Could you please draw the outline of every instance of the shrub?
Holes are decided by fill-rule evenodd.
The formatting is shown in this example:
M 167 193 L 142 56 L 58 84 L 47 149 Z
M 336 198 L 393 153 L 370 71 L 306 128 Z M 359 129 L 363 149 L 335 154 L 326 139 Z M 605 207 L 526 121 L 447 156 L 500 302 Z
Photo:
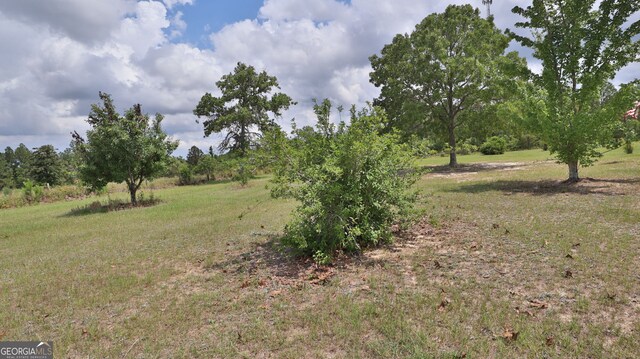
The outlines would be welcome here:
M 30 180 L 26 180 L 23 184 L 22 192 L 24 200 L 29 203 L 36 203 L 41 201 L 44 195 L 44 188 L 41 186 L 36 184 Z
M 466 141 L 464 142 L 463 142 L 458 145 L 456 150 L 457 154 L 464 155 L 468 155 L 478 151 L 478 147 Z
M 179 185 L 188 185 L 193 184 L 194 180 L 193 171 L 190 165 L 186 164 L 182 164 L 179 169 L 178 172 L 178 181 Z
M 300 202 L 293 219 L 285 228 L 283 243 L 311 256 L 319 263 L 328 263 L 336 250 L 352 252 L 390 240 L 392 224 L 408 217 L 416 196 L 407 190 L 417 177 L 411 169 L 412 154 L 408 146 L 400 144 L 397 134 L 380 134 L 386 116 L 380 110 L 370 107 L 357 113 L 352 109 L 351 124 L 340 123 L 336 128 L 329 120 L 331 105 L 326 99 L 321 105 L 316 104 L 315 110 L 319 120 L 315 130 L 308 127 L 294 131 L 295 138 L 289 140 L 280 132 L 270 135 L 270 149 L 276 159 L 274 163 L 274 186 L 271 193 L 276 197 L 292 197 Z
M 493 155 L 502 154 L 506 151 L 507 141 L 502 137 L 495 136 L 491 137 L 484 143 L 480 147 L 480 152 L 486 155 Z
M 632 154 L 634 150 L 633 145 L 633 144 L 631 141 L 627 140 L 624 145 L 624 152 L 627 154 Z

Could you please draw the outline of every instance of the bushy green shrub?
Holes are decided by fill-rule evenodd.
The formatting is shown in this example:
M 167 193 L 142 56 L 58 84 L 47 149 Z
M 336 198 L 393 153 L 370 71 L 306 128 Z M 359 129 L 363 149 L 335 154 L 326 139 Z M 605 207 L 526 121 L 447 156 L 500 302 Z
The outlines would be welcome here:
M 308 127 L 294 130 L 294 138 L 290 140 L 281 132 L 270 134 L 270 151 L 275 156 L 272 194 L 276 197 L 292 197 L 300 202 L 293 219 L 285 228 L 283 243 L 311 256 L 319 263 L 328 263 L 336 250 L 351 252 L 390 240 L 392 224 L 408 217 L 416 195 L 407 191 L 416 178 L 411 166 L 412 152 L 409 146 L 400 144 L 397 134 L 379 134 L 386 119 L 380 109 L 368 108 L 357 113 L 352 109 L 351 123 L 335 126 L 329 120 L 331 104 L 326 100 L 315 106 L 318 122 L 315 129 Z
M 484 143 L 480 147 L 480 153 L 487 155 L 493 155 L 502 154 L 505 152 L 507 145 L 507 141 L 504 137 L 492 136 Z
M 193 170 L 191 166 L 187 164 L 182 164 L 179 169 L 178 174 L 178 181 L 179 185 L 189 185 L 194 183 L 194 175 Z
M 36 203 L 41 201 L 44 195 L 44 190 L 43 186 L 37 185 L 30 180 L 26 180 L 23 184 L 22 192 L 24 200 L 29 203 Z
M 457 154 L 464 155 L 468 155 L 478 151 L 478 147 L 469 142 L 465 141 L 458 145 L 456 150 Z

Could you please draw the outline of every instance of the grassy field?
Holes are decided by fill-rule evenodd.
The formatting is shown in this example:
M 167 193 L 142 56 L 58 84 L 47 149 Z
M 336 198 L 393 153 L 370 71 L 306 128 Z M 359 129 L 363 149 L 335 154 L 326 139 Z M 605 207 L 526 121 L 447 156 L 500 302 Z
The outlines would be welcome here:
M 267 177 L 252 181 L 247 189 L 230 183 L 156 190 L 154 194 L 164 202 L 154 207 L 75 216 L 72 210 L 93 200 L 62 202 L 0 211 L 0 336 L 7 340 L 53 340 L 57 357 L 245 357 L 249 358 L 286 357 L 508 358 L 519 357 L 637 357 L 640 350 L 640 154 L 626 155 L 619 151 L 608 152 L 596 166 L 581 170 L 581 177 L 590 178 L 574 185 L 563 184 L 567 167 L 552 162 L 547 152 L 532 150 L 493 156 L 460 156 L 461 169 L 451 172 L 442 167 L 448 158 L 429 158 L 419 164 L 434 167 L 417 185 L 422 191 L 420 205 L 427 209 L 427 216 L 390 246 L 355 257 L 339 259 L 332 267 L 319 268 L 306 261 L 291 259 L 274 245 L 295 203 L 269 198 Z

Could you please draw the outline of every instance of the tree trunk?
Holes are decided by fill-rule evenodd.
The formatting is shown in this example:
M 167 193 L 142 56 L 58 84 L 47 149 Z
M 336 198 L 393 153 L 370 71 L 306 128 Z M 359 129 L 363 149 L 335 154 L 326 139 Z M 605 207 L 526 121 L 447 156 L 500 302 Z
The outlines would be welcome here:
M 451 167 L 455 167 L 459 164 L 457 162 L 456 147 L 456 142 L 455 131 L 454 133 L 455 128 L 453 126 L 449 126 L 449 135 L 450 157 L 450 161 L 449 166 Z
M 132 205 L 137 205 L 137 199 L 136 195 L 137 189 L 134 183 L 133 185 L 129 185 L 129 189 L 131 201 Z
M 578 161 L 571 161 L 568 163 L 569 173 L 569 177 L 567 181 L 568 182 L 575 182 L 579 181 L 578 170 Z

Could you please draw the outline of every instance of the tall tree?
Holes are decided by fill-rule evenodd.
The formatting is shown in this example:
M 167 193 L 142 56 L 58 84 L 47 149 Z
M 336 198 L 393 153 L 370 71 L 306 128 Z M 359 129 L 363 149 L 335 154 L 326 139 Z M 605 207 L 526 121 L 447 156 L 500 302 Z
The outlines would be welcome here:
M 13 183 L 12 178 L 11 170 L 9 165 L 5 159 L 4 154 L 0 154 L 0 189 L 2 189 L 6 187 L 11 187 Z
M 274 120 L 269 118 L 269 112 L 277 117 L 281 115 L 282 111 L 295 104 L 290 97 L 282 93 L 276 93 L 270 96 L 273 88 L 279 89 L 279 85 L 276 77 L 270 76 L 264 71 L 257 73 L 254 67 L 239 62 L 232 73 L 224 76 L 216 84 L 223 96 L 216 97 L 206 92 L 193 112 L 198 118 L 203 117 L 208 118 L 203 122 L 205 137 L 212 133 L 227 132 L 218 149 L 224 151 L 229 150 L 239 152 L 242 157 L 255 143 L 260 133 L 275 125 Z
M 640 46 L 636 37 L 640 32 L 640 20 L 629 24 L 628 20 L 640 7 L 640 0 L 602 0 L 596 9 L 596 0 L 533 0 L 533 4 L 525 8 L 515 6 L 511 12 L 524 17 L 527 21 L 515 23 L 517 27 L 531 29 L 532 37 L 511 33 L 514 38 L 523 45 L 534 50 L 534 56 L 542 61 L 543 70 L 536 80 L 544 90 L 541 110 L 534 113 L 533 121 L 536 132 L 549 146 L 551 152 L 556 154 L 560 161 L 568 165 L 569 175 L 568 181 L 579 181 L 578 167 L 592 164 L 599 155 L 597 149 L 602 143 L 605 136 L 622 113 L 631 105 L 632 97 L 627 93 L 633 90 L 634 86 L 624 86 L 604 104 L 601 97 L 608 86 L 607 82 L 624 66 L 639 59 Z
M 60 159 L 53 146 L 51 145 L 44 145 L 38 148 L 35 148 L 32 154 L 30 170 L 30 178 L 37 183 L 42 184 L 56 185 L 60 183 L 62 178 L 62 167 Z
M 75 144 L 83 160 L 83 164 L 80 170 L 81 179 L 93 188 L 102 188 L 109 182 L 126 182 L 129 191 L 132 204 L 137 204 L 136 193 L 145 179 L 151 179 L 163 172 L 171 154 L 177 147 L 178 143 L 170 140 L 160 126 L 164 116 L 156 114 L 154 120 L 150 122 L 149 115 L 143 114 L 140 104 L 135 105 L 124 113 L 124 117 L 118 114 L 111 98 L 108 94 L 100 92 L 99 97 L 104 102 L 102 106 L 93 104 L 87 121 L 92 128 L 88 131 L 86 142 L 77 132 L 73 133 Z
M 491 17 L 483 20 L 478 10 L 469 5 L 459 6 L 449 5 L 444 13 L 428 15 L 411 34 L 397 35 L 392 42 L 384 47 L 380 56 L 375 55 L 370 58 L 373 70 L 369 77 L 372 83 L 381 88 L 381 94 L 376 102 L 384 107 L 392 118 L 392 122 L 410 124 L 409 128 L 422 129 L 426 121 L 432 124 L 447 138 L 450 148 L 450 166 L 457 166 L 456 145 L 457 141 L 456 130 L 472 117 L 467 115 L 470 109 L 477 111 L 501 97 L 499 83 L 504 82 L 506 71 L 525 71 L 525 62 L 514 53 L 504 54 L 510 39 L 496 28 Z
M 186 160 L 189 165 L 193 166 L 197 166 L 199 162 L 199 161 L 203 156 L 204 155 L 203 151 L 198 148 L 198 147 L 194 145 L 189 149 Z

